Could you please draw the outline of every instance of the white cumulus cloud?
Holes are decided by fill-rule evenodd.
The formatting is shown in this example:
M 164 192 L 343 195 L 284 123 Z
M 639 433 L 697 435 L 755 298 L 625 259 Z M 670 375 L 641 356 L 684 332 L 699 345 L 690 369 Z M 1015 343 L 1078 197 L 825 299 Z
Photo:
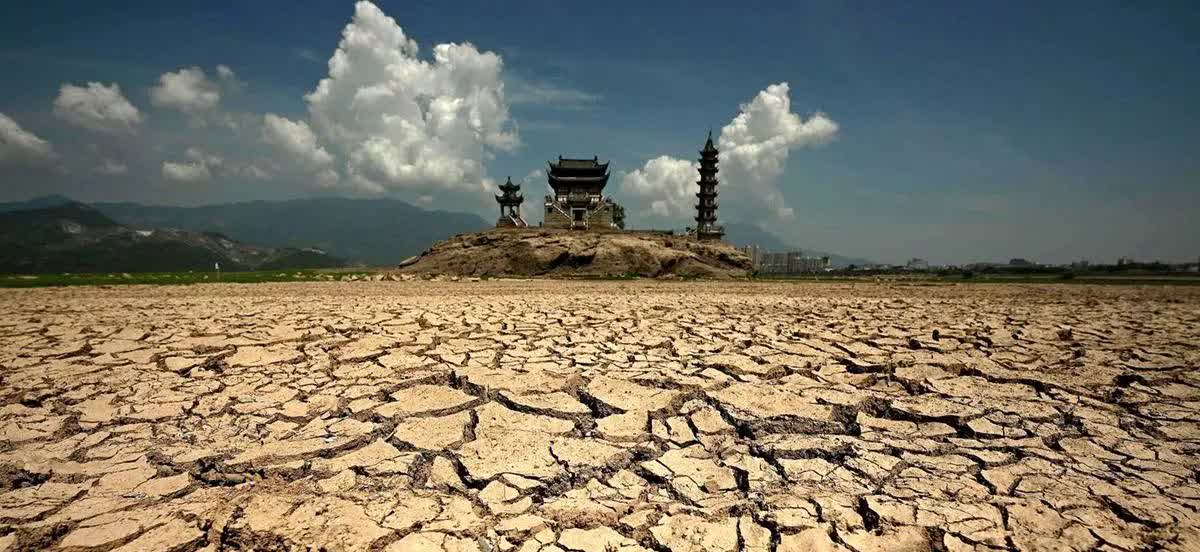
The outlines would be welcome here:
M 184 153 L 185 161 L 164 161 L 162 165 L 162 176 L 168 179 L 183 182 L 192 182 L 210 179 L 214 170 L 222 167 L 225 161 L 222 157 L 209 153 L 197 147 L 188 147 Z
M 185 150 L 185 157 L 189 160 L 197 163 L 201 163 L 210 166 L 217 167 L 223 164 L 223 159 L 219 156 L 208 153 L 196 147 L 190 147 Z
M 765 218 L 786 219 L 792 217 L 792 208 L 787 206 L 778 183 L 791 151 L 797 148 L 827 143 L 837 136 L 838 124 L 822 112 L 815 113 L 806 119 L 792 111 L 788 83 L 777 83 L 761 91 L 749 102 L 741 105 L 739 114 L 721 129 L 717 144 L 720 154 L 719 192 L 725 192 L 720 197 L 721 214 L 727 213 L 746 220 L 761 220 Z M 679 217 L 694 210 L 695 181 L 698 177 L 697 164 L 691 161 L 662 156 L 647 162 L 643 167 L 622 175 L 621 191 L 649 202 L 649 211 L 661 215 Z
M 0 113 L 0 163 L 27 164 L 41 164 L 54 159 L 56 155 L 50 143 L 23 128 L 14 120 L 5 114 Z
M 643 167 L 623 175 L 621 179 L 621 190 L 626 193 L 649 200 L 648 212 L 662 216 L 680 217 L 690 211 L 695 197 L 698 164 L 684 159 L 679 159 L 664 155 L 647 161 Z
M 536 169 L 531 171 L 523 177 L 519 183 L 528 194 L 537 194 L 539 190 L 543 190 L 547 195 L 553 192 L 548 183 L 546 173 L 542 170 Z
M 501 57 L 491 52 L 482 52 L 467 42 L 434 45 L 431 60 L 418 58 L 418 46 L 392 18 L 368 1 L 359 1 L 351 22 L 344 28 L 339 46 L 329 61 L 329 73 L 306 98 L 315 130 L 345 159 L 345 175 L 360 189 L 375 192 L 402 190 L 416 194 L 478 191 L 488 183 L 485 165 L 495 151 L 510 151 L 519 144 L 516 132 L 510 129 L 509 111 L 504 94 Z
M 243 167 L 238 171 L 243 177 L 255 180 L 268 181 L 274 178 L 273 172 L 269 169 L 263 167 L 256 163 L 252 163 Z
M 210 179 L 211 175 L 208 165 L 202 162 L 188 161 L 180 162 L 164 161 L 162 165 L 162 175 L 167 179 L 184 182 L 191 182 Z
M 150 90 L 151 102 L 156 106 L 174 109 L 186 113 L 192 114 L 211 110 L 217 106 L 221 96 L 219 87 L 207 77 L 203 69 L 196 67 L 188 67 L 173 73 L 169 72 L 162 74 L 159 79 L 159 84 Z M 218 74 L 224 73 L 218 68 Z M 232 71 L 227 72 L 232 76 Z
M 224 64 L 216 65 L 215 70 L 220 84 L 223 90 L 231 94 L 240 92 L 246 87 L 246 83 L 240 79 L 230 67 Z
M 330 188 L 336 185 L 341 180 L 339 175 L 334 169 L 325 169 L 316 174 L 316 181 L 318 185 L 323 188 Z
M 115 83 L 108 86 L 98 82 L 90 82 L 83 86 L 63 84 L 54 103 L 54 112 L 56 116 L 72 124 L 93 130 L 112 133 L 135 132 L 137 127 L 143 120 L 142 113 L 123 96 L 119 86 Z
M 308 165 L 316 167 L 328 165 L 333 162 L 333 157 L 325 148 L 318 145 L 316 136 L 305 121 L 292 121 L 286 118 L 268 112 L 263 118 L 263 138 L 266 142 L 277 146 Z

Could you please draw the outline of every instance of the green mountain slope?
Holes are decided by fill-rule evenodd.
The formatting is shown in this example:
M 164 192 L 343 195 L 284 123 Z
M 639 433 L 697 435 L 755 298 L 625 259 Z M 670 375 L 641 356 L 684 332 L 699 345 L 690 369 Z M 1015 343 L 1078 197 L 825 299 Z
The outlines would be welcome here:
M 37 209 L 0 211 L 0 273 L 80 272 L 111 272 L 210 271 L 219 262 L 223 270 L 318 268 L 345 265 L 344 261 L 316 250 L 282 249 L 253 246 L 232 240 L 218 233 L 185 231 L 172 229 L 134 229 L 118 223 L 94 208 L 71 202 Z

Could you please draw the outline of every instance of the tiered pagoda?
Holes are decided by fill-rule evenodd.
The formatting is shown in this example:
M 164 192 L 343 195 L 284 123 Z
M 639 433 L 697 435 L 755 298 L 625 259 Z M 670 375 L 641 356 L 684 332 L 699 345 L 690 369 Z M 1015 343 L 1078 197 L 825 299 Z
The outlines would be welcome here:
M 698 198 L 695 235 L 699 240 L 720 240 L 724 234 L 724 227 L 716 225 L 717 219 L 716 213 L 717 207 L 716 198 L 718 194 L 716 188 L 719 182 L 716 176 L 719 150 L 714 146 L 710 130 L 707 140 L 702 150 L 700 150 L 699 169 L 700 178 L 698 182 L 699 190 L 696 194 Z
M 545 214 L 543 223 L 544 227 L 601 230 L 609 230 L 617 228 L 614 222 L 614 204 L 607 198 L 603 197 L 603 190 L 609 178 L 608 162 L 600 163 L 597 156 L 590 159 L 570 159 L 559 156 L 557 163 L 549 161 L 548 183 L 553 193 L 545 197 Z
M 520 186 L 512 182 L 510 176 L 505 183 L 499 186 L 501 194 L 495 196 L 497 202 L 500 208 L 500 216 L 497 222 L 497 227 L 528 227 L 527 222 L 522 218 L 520 205 L 523 203 L 524 198 L 520 193 Z

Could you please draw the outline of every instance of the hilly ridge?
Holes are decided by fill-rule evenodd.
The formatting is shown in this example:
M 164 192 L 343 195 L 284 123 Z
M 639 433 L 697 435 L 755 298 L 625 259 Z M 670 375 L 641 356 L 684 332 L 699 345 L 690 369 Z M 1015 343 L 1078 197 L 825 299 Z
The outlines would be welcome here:
M 0 210 L 0 272 L 14 273 L 69 272 L 116 272 L 211 271 L 218 262 L 225 271 L 334 267 L 345 265 L 344 261 L 312 248 L 269 248 L 242 243 L 215 232 L 194 232 L 176 229 L 136 229 L 120 224 L 92 207 L 80 203 L 71 202 L 31 209 Z
M 477 215 L 457 212 L 428 211 L 399 200 L 389 199 L 354 199 L 333 197 L 276 201 L 258 201 L 190 207 L 151 206 L 132 203 L 95 203 L 94 207 L 116 220 L 136 226 L 174 227 L 197 231 L 217 231 L 239 240 L 275 247 L 316 247 L 352 261 L 376 265 L 392 265 L 427 248 L 433 243 L 456 234 L 481 230 L 491 225 Z
M 394 265 L 429 248 L 434 244 L 460 234 L 472 233 L 491 228 L 492 224 L 474 213 L 427 210 L 397 199 L 360 199 L 328 197 L 272 201 L 255 201 L 187 207 L 147 205 L 129 202 L 106 202 L 91 204 L 94 208 L 120 224 L 140 229 L 173 228 L 194 232 L 216 232 L 240 242 L 275 248 L 316 248 L 353 263 L 381 266 Z M 870 260 L 843 256 L 798 246 L 752 224 L 726 222 L 726 241 L 737 246 L 755 243 L 765 251 L 779 252 L 799 249 L 810 255 L 829 255 L 835 267 L 869 264 Z M 71 203 L 71 199 L 60 196 L 45 196 L 21 202 L 0 203 L 0 212 L 41 208 Z

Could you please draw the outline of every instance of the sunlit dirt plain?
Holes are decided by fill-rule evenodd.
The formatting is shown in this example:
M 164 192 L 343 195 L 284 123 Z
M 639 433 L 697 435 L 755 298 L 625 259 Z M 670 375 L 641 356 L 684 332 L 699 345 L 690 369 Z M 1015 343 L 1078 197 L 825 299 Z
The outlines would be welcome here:
M 2 290 L 0 303 L 0 550 L 522 550 L 777 550 L 781 551 L 1198 550 L 1200 534 L 1200 287 L 921 285 L 657 282 L 435 282 L 415 281 Z

